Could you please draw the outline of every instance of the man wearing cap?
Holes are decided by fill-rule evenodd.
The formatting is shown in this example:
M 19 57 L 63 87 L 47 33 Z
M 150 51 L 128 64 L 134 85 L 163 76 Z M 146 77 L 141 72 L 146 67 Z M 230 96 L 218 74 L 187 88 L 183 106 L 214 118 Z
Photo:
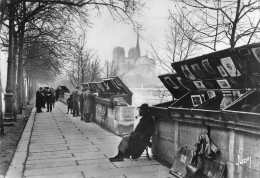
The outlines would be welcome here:
M 149 107 L 147 103 L 143 104 L 139 107 L 139 115 L 143 118 L 141 118 L 139 123 L 136 128 L 132 133 L 123 136 L 121 141 L 118 147 L 118 154 L 114 157 L 108 159 L 112 162 L 122 161 L 127 157 L 131 156 L 133 158 L 131 159 L 136 159 L 141 156 L 141 155 L 147 146 L 150 142 L 150 137 L 152 136 L 154 128 L 154 122 L 152 117 L 149 111 Z

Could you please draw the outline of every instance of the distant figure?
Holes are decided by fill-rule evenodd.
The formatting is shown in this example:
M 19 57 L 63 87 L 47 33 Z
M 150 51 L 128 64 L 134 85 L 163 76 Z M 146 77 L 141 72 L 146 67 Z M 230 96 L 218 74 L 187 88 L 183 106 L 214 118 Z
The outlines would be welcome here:
M 72 114 L 73 108 L 73 98 L 72 93 L 69 98 L 66 100 L 67 106 L 67 115 L 69 112 L 70 110 L 70 114 Z
M 84 108 L 84 100 L 83 96 L 85 91 L 87 90 L 83 88 L 80 92 L 79 97 L 80 108 L 81 120 L 85 119 L 84 118 L 84 112 L 83 114 Z
M 46 96 L 47 108 L 47 112 L 52 112 L 52 108 L 53 98 L 53 94 L 50 90 L 48 86 L 46 89 L 47 89 L 46 94 L 45 92 Z
M 149 107 L 147 103 L 143 104 L 139 107 L 139 115 L 142 116 L 139 123 L 136 128 L 132 133 L 123 136 L 121 141 L 118 147 L 118 154 L 114 157 L 108 159 L 112 162 L 123 161 L 125 157 L 130 157 L 131 155 L 133 159 L 136 159 L 141 156 L 141 155 L 145 149 L 150 143 L 150 137 L 152 136 L 154 128 L 154 122 L 152 117 L 149 111 Z
M 61 89 L 62 88 L 58 87 L 55 92 L 55 97 L 57 102 L 59 97 L 59 91 L 60 93 Z
M 90 89 L 85 92 L 83 98 L 84 96 L 84 117 L 86 122 L 91 122 L 91 120 L 94 110 L 94 99 L 96 95 L 95 93 L 94 95 L 94 90 L 92 89 Z
M 75 117 L 79 116 L 79 106 L 78 105 L 79 97 L 78 93 L 79 87 L 76 87 L 74 92 L 72 93 L 73 97 L 73 117 Z
M 45 108 L 46 108 L 46 87 L 44 87 L 42 91 L 43 98 L 42 107 Z
M 52 93 L 52 105 L 54 109 L 55 101 L 56 101 L 55 96 L 55 92 L 53 88 L 51 86 L 50 90 Z
M 37 113 L 41 113 L 43 111 L 41 110 L 43 103 L 42 105 L 43 101 L 43 97 L 42 92 L 43 88 L 41 86 L 38 91 L 36 93 L 36 103 Z

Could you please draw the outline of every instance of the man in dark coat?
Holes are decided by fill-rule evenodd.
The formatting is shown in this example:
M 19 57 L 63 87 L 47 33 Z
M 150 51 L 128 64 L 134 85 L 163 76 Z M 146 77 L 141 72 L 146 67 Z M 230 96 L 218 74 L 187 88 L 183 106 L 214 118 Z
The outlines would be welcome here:
M 38 91 L 36 93 L 36 103 L 37 113 L 38 113 L 42 112 L 41 107 L 42 109 L 43 101 L 43 97 L 42 92 L 43 88 L 41 86 Z
M 50 90 L 48 86 L 46 89 L 45 97 L 46 95 L 47 108 L 47 112 L 52 112 L 52 108 L 53 98 L 53 94 Z
M 79 116 L 79 107 L 78 103 L 79 99 L 79 94 L 78 93 L 79 87 L 76 87 L 74 92 L 72 93 L 73 97 L 73 117 L 75 117 Z
M 141 155 L 150 142 L 150 137 L 152 136 L 154 129 L 154 122 L 152 117 L 149 111 L 149 107 L 148 104 L 142 104 L 139 108 L 139 115 L 142 116 L 142 117 L 134 132 L 124 136 L 123 137 L 118 147 L 118 154 L 114 157 L 108 159 L 112 162 L 123 161 L 125 157 L 132 156 L 133 159 L 136 159 L 141 156 Z
M 71 115 L 73 111 L 73 98 L 72 93 L 69 98 L 66 100 L 67 106 L 67 115 L 69 112 L 69 110 Z
M 42 91 L 43 98 L 41 99 L 43 100 L 42 105 L 43 108 L 46 108 L 45 103 L 46 105 L 46 97 L 47 87 L 44 87 Z

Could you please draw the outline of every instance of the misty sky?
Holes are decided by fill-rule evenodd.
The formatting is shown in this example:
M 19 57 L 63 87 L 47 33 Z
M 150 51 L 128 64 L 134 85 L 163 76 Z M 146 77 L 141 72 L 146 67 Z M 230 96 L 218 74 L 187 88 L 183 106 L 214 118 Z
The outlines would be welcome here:
M 125 48 L 126 55 L 128 50 L 136 45 L 136 34 L 134 31 L 132 26 L 122 23 L 116 23 L 108 13 L 104 13 L 101 17 L 96 17 L 92 19 L 93 24 L 93 28 L 87 32 L 88 40 L 88 47 L 97 50 L 101 59 L 110 60 L 112 59 L 113 48 L 117 46 L 121 46 Z M 143 39 L 140 39 L 140 44 L 142 55 L 145 55 L 147 51 L 150 51 L 149 46 L 147 43 L 147 39 L 151 41 L 157 45 L 161 44 L 165 40 L 164 36 L 164 32 L 167 26 L 168 9 L 169 9 L 170 0 L 143 0 L 146 4 L 146 8 L 144 8 L 142 12 L 143 16 L 136 19 L 143 26 L 144 30 L 139 33 Z

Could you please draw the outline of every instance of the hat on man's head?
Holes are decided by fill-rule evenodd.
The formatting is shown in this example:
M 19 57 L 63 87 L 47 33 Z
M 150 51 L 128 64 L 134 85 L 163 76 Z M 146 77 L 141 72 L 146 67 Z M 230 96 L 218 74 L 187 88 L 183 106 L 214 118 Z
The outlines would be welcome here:
M 146 111 L 150 110 L 149 109 L 149 105 L 146 103 L 143 104 L 139 107 L 137 107 L 143 110 Z

